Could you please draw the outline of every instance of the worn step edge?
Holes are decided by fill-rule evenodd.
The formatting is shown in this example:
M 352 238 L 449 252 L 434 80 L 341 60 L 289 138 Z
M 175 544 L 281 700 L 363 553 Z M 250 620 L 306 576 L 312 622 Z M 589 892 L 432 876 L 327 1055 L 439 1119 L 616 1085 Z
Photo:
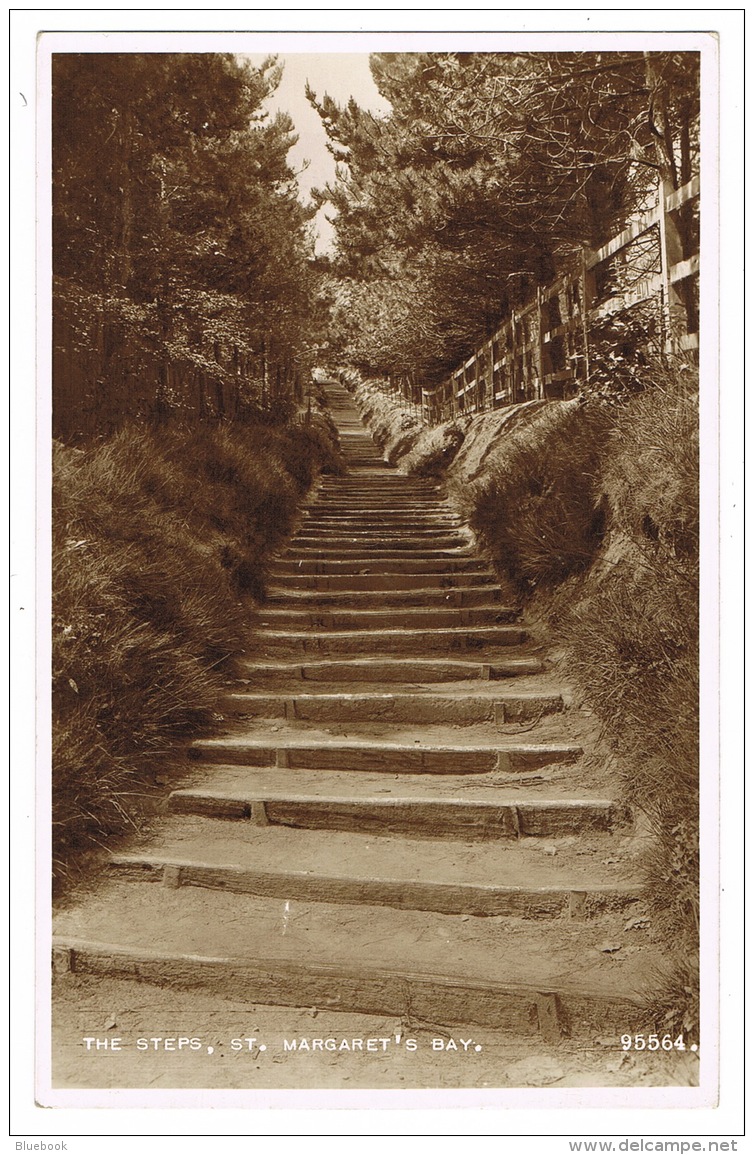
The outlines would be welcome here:
M 577 761 L 584 754 L 581 746 L 556 743 L 511 743 L 504 747 L 479 747 L 433 748 L 374 742 L 357 743 L 340 740 L 325 742 L 287 740 L 278 744 L 271 740 L 228 737 L 197 739 L 189 745 L 187 752 L 191 759 L 253 767 L 275 767 L 312 771 L 324 769 L 359 772 L 386 771 L 402 774 L 479 774 L 492 773 L 509 774 Z
M 458 660 L 443 661 L 423 658 L 411 659 L 398 657 L 393 659 L 334 659 L 329 661 L 301 663 L 243 661 L 242 668 L 247 672 L 262 679 L 291 678 L 314 682 L 348 680 L 361 682 L 432 683 L 469 680 L 499 680 L 540 673 L 545 668 L 539 658 L 514 657 L 488 664 Z
M 405 548 L 397 548 L 393 545 L 384 546 L 377 544 L 358 543 L 333 547 L 328 544 L 315 544 L 310 547 L 300 545 L 294 541 L 278 556 L 280 560 L 308 561 L 317 559 L 348 562 L 352 558 L 376 560 L 434 561 L 440 563 L 470 559 L 478 562 L 477 555 L 467 542 L 456 547 L 414 548 L 413 543 Z
M 378 557 L 374 555 L 370 557 L 360 556 L 342 560 L 332 559 L 318 560 L 317 556 L 310 558 L 279 557 L 271 565 L 268 572 L 273 576 L 306 575 L 328 576 L 349 575 L 353 576 L 403 574 L 418 576 L 432 574 L 444 579 L 454 574 L 473 573 L 475 577 L 488 576 L 494 581 L 492 571 L 475 557 L 447 558 Z
M 346 493 L 340 490 L 317 491 L 308 506 L 317 505 L 322 509 L 330 508 L 336 506 L 360 513 L 367 509 L 416 509 L 439 513 L 457 513 L 442 493 L 408 493 L 399 485 L 389 492 L 375 492 L 371 485 L 364 493 Z
M 420 723 L 426 721 L 441 721 L 448 724 L 473 724 L 489 722 L 499 725 L 535 720 L 542 716 L 562 711 L 565 705 L 561 694 L 533 694 L 525 696 L 476 696 L 471 692 L 466 694 L 386 693 L 340 694 L 336 693 L 300 694 L 293 692 L 275 694 L 235 692 L 224 695 L 220 703 L 220 711 L 226 714 L 308 721 L 388 720 Z
M 387 475 L 380 478 L 383 484 L 391 484 L 404 485 L 433 492 L 443 491 L 443 487 L 436 479 L 400 473 L 393 467 L 385 465 L 384 460 L 375 449 L 374 442 L 369 443 L 368 436 L 364 444 L 369 445 L 373 453 L 374 461 L 380 472 Z M 323 474 L 320 481 L 320 487 L 335 489 L 345 486 L 359 486 L 364 484 L 363 476 L 346 475 L 338 476 Z M 352 447 L 356 440 L 355 436 L 349 435 L 348 440 Z
M 410 539 L 403 534 L 390 535 L 381 530 L 379 535 L 362 533 L 358 535 L 337 534 L 321 530 L 317 535 L 296 533 L 289 540 L 289 552 L 304 556 L 313 550 L 325 555 L 329 553 L 376 552 L 395 553 L 425 556 L 448 552 L 468 551 L 470 547 L 469 539 L 461 534 L 433 534 L 422 537 L 411 535 Z
M 433 491 L 407 490 L 404 483 L 399 479 L 392 485 L 383 489 L 371 483 L 360 489 L 348 491 L 338 488 L 324 490 L 320 489 L 312 496 L 312 502 L 322 506 L 339 505 L 360 509 L 378 506 L 392 508 L 399 508 L 409 506 L 453 512 L 446 496 L 442 491 Z
M 420 506 L 414 503 L 388 502 L 378 504 L 340 503 L 319 501 L 302 509 L 302 520 L 300 524 L 306 524 L 313 517 L 343 524 L 381 522 L 386 527 L 394 525 L 396 529 L 405 529 L 410 530 L 411 526 L 424 523 L 427 528 L 446 525 L 449 518 L 456 520 L 454 515 L 446 512 L 440 505 L 429 506 L 425 505 Z M 464 528 L 463 524 L 450 526 L 454 529 Z
M 229 820 L 249 821 L 263 826 L 282 826 L 312 830 L 334 830 L 354 833 L 395 834 L 417 838 L 507 839 L 557 837 L 575 834 L 608 832 L 631 828 L 631 816 L 626 808 L 615 802 L 597 800 L 522 802 L 467 801 L 459 799 L 352 798 L 335 796 L 326 798 L 298 795 L 291 791 L 280 797 L 262 789 L 217 790 L 189 788 L 173 791 L 169 797 L 169 809 L 176 814 L 189 814 Z
M 600 909 L 622 907 L 640 896 L 638 886 L 602 884 L 575 887 L 567 885 L 534 887 L 421 881 L 403 878 L 355 878 L 308 871 L 283 870 L 269 871 L 231 863 L 212 863 L 161 855 L 126 854 L 113 856 L 107 865 L 121 876 L 133 880 L 155 882 L 170 888 L 189 886 L 275 898 L 353 905 L 364 904 L 480 917 L 509 916 L 530 919 L 556 918 L 564 913 L 573 918 L 584 918 L 588 908 L 598 905 Z
M 314 505 L 302 508 L 297 528 L 301 532 L 312 532 L 313 523 L 320 524 L 333 531 L 342 533 L 349 531 L 368 533 L 382 529 L 385 533 L 400 534 L 405 537 L 413 536 L 414 531 L 420 534 L 428 535 L 433 533 L 460 534 L 471 536 L 471 530 L 460 518 L 452 514 L 426 511 L 422 513 L 399 513 L 393 509 L 383 511 L 381 515 L 367 515 L 358 510 L 351 509 L 348 514 L 335 515 L 322 507 Z
M 411 485 L 404 475 L 387 475 L 369 471 L 349 483 L 345 477 L 339 479 L 338 484 L 321 484 L 316 491 L 315 499 L 324 501 L 331 500 L 341 501 L 352 500 L 384 500 L 395 497 L 408 501 L 426 502 L 442 505 L 447 504 L 447 490 L 441 487 L 423 488 Z
M 325 491 L 321 489 L 309 493 L 304 509 L 319 507 L 325 510 L 335 505 L 356 507 L 356 512 L 361 512 L 362 508 L 376 498 L 381 502 L 394 499 L 402 503 L 428 507 L 431 512 L 449 516 L 460 517 L 460 511 L 446 496 L 438 492 L 424 494 L 410 493 L 397 486 L 389 493 L 374 493 L 374 486 L 370 484 L 364 493 L 329 490 Z
M 318 492 L 337 492 L 349 490 L 371 491 L 372 486 L 386 490 L 393 489 L 437 495 L 446 493 L 446 487 L 438 483 L 436 479 L 424 478 L 400 473 L 384 464 L 376 455 L 371 466 L 367 465 L 357 472 L 353 471 L 340 475 L 323 474 L 319 477 Z M 359 456 L 364 457 L 363 453 L 359 450 Z
M 365 629 L 341 629 L 319 633 L 315 630 L 307 630 L 260 628 L 255 631 L 253 639 L 261 645 L 280 642 L 294 644 L 307 641 L 315 647 L 319 639 L 329 644 L 335 642 L 353 642 L 364 645 L 366 650 L 387 645 L 392 641 L 426 644 L 434 640 L 443 643 L 455 640 L 461 645 L 461 639 L 467 637 L 472 645 L 477 641 L 494 641 L 505 646 L 521 645 L 528 640 L 527 631 L 519 626 L 504 623 L 499 625 L 465 625 L 428 628 L 395 627 L 376 630 L 365 625 Z
M 341 630 L 304 632 L 262 629 L 257 630 L 250 641 L 247 652 L 253 656 L 266 656 L 276 653 L 286 653 L 292 656 L 309 656 L 333 654 L 354 654 L 379 658 L 391 653 L 402 655 L 424 655 L 438 652 L 475 650 L 484 647 L 517 647 L 528 641 L 527 631 L 511 626 L 502 625 L 481 627 L 467 626 L 447 627 L 443 629 L 387 630 L 368 629 L 347 631 Z
M 319 499 L 314 503 L 306 508 L 320 516 L 337 517 L 345 516 L 372 520 L 383 517 L 385 520 L 417 518 L 432 518 L 449 512 L 446 504 L 442 502 L 428 502 L 406 501 L 399 499 L 390 500 L 386 498 L 384 501 L 356 502 L 356 501 Z
M 417 544 L 430 542 L 437 538 L 459 538 L 466 542 L 476 541 L 471 533 L 463 524 L 424 519 L 420 520 L 415 517 L 399 520 L 391 516 L 385 515 L 378 519 L 315 518 L 310 516 L 302 518 L 295 533 L 295 538 L 316 536 L 318 541 L 320 537 L 347 538 L 354 540 L 368 541 L 378 535 L 393 540 L 409 540 Z
M 397 622 L 396 614 L 410 624 L 417 619 L 437 620 L 444 615 L 454 614 L 457 621 L 463 621 L 464 615 L 476 618 L 489 614 L 501 619 L 505 615 L 509 621 L 519 617 L 521 613 L 519 607 L 496 601 L 482 602 L 473 606 L 455 605 L 456 600 L 460 603 L 462 599 L 447 599 L 439 590 L 437 603 L 424 606 L 399 605 L 386 608 L 380 605 L 349 605 L 346 598 L 341 596 L 337 604 L 319 606 L 301 605 L 306 595 L 299 592 L 291 595 L 284 606 L 261 604 L 257 614 L 270 616 L 274 620 L 280 620 L 285 615 L 296 615 L 302 619 L 315 616 L 327 621 L 342 616 L 352 616 L 369 624 L 389 614 L 390 622 Z
M 51 943 L 54 970 L 95 976 L 129 978 L 162 986 L 206 989 L 253 1004 L 327 1008 L 334 1010 L 406 1017 L 406 1021 L 489 1027 L 530 1036 L 559 1037 L 611 1027 L 625 1031 L 640 1023 L 644 1004 L 623 996 L 610 997 L 576 989 L 554 991 L 550 988 L 470 980 L 461 976 L 420 974 L 409 970 L 393 971 L 367 967 L 294 962 L 280 958 L 212 957 L 164 952 L 147 948 L 135 949 L 77 938 L 56 936 Z
M 335 477 L 323 475 L 318 488 L 319 493 L 362 492 L 368 495 L 375 491 L 417 493 L 437 496 L 446 493 L 445 487 L 429 480 L 409 476 L 395 472 L 390 473 L 377 469 L 374 473 Z
M 371 629 L 375 627 L 414 628 L 418 626 L 463 628 L 475 625 L 495 625 L 515 622 L 520 615 L 516 608 L 492 603 L 469 607 L 440 605 L 423 607 L 357 608 L 338 607 L 333 609 L 263 606 L 258 612 L 255 623 L 258 627 L 274 629 L 288 625 L 295 628 L 325 629 L 334 631 L 361 628 Z
M 430 542 L 436 538 L 460 538 L 467 542 L 476 540 L 470 531 L 463 524 L 444 520 L 411 518 L 398 519 L 386 514 L 380 518 L 365 519 L 303 516 L 295 532 L 295 537 L 323 536 L 367 541 L 376 536 L 381 536 L 395 540 L 410 540 L 416 544 Z
M 392 542 L 421 542 L 450 541 L 454 543 L 466 543 L 471 539 L 471 535 L 461 527 L 449 526 L 445 524 L 418 526 L 394 526 L 391 520 L 383 519 L 380 523 L 376 522 L 372 525 L 316 522 L 304 521 L 293 534 L 291 541 L 314 541 L 327 540 L 331 542 L 346 541 L 367 543 L 382 539 Z
M 499 613 L 503 602 L 503 594 L 499 588 L 489 585 L 483 586 L 448 589 L 432 588 L 386 591 L 345 590 L 329 591 L 305 590 L 281 586 L 267 587 L 265 600 L 260 608 L 260 612 L 272 608 L 315 610 L 332 608 L 336 612 L 341 610 L 423 608 L 474 608 L 487 605 Z M 521 612 L 518 607 L 511 607 L 518 617 Z
M 479 569 L 475 571 L 452 573 L 424 570 L 414 574 L 403 571 L 384 572 L 384 567 L 371 566 L 367 573 L 353 567 L 351 573 L 330 573 L 304 572 L 298 567 L 290 565 L 285 572 L 276 572 L 272 566 L 267 576 L 278 589 L 282 583 L 291 582 L 291 587 L 301 592 L 345 592 L 378 593 L 424 589 L 431 581 L 439 591 L 464 590 L 487 584 L 490 588 L 496 588 L 497 580 L 490 569 Z

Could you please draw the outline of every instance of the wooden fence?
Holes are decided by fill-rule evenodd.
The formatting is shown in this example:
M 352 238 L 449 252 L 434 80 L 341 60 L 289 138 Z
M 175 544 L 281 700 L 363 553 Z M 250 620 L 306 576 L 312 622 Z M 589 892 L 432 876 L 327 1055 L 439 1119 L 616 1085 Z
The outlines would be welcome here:
M 608 354 L 620 349 L 628 359 L 644 344 L 665 351 L 698 350 L 699 177 L 677 190 L 660 185 L 656 205 L 630 222 L 627 227 L 596 251 L 584 250 L 580 266 L 538 291 L 534 300 L 510 314 L 494 334 L 445 381 L 429 389 L 408 379 L 390 381 L 389 388 L 432 425 L 462 414 L 471 414 L 527 400 L 569 397 L 615 368 Z

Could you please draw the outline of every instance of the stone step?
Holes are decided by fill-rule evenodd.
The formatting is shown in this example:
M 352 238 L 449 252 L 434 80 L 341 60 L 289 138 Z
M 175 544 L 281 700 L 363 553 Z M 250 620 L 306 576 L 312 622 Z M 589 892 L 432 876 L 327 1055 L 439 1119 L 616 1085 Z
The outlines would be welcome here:
M 313 557 L 278 556 L 268 570 L 270 576 L 320 574 L 324 576 L 381 574 L 438 575 L 438 584 L 456 574 L 472 574 L 476 580 L 484 574 L 495 580 L 488 568 L 474 556 L 450 557 L 439 555 L 420 558 L 402 556 L 393 558 L 382 556 L 356 556 L 341 560 L 330 558 L 319 560 L 313 550 Z
M 362 452 L 357 466 L 353 460 L 349 461 L 345 472 L 337 476 L 330 474 L 322 476 L 318 489 L 333 490 L 341 488 L 363 490 L 373 483 L 378 488 L 386 490 L 393 489 L 404 489 L 408 492 L 430 493 L 434 495 L 446 496 L 446 487 L 439 482 L 437 478 L 432 478 L 403 474 L 380 458 L 373 455 L 370 459 Z
M 386 510 L 399 512 L 403 510 L 410 512 L 448 514 L 455 512 L 442 494 L 408 492 L 399 486 L 393 493 L 376 490 L 372 486 L 363 493 L 348 493 L 339 488 L 328 491 L 318 490 L 308 508 L 315 506 L 324 514 L 341 507 L 353 513 L 362 513 L 373 507 L 377 512 Z
M 141 850 L 112 854 L 107 864 L 123 878 L 157 883 L 168 887 L 193 886 L 295 901 L 372 905 L 482 917 L 552 918 L 561 916 L 581 918 L 637 900 L 640 893 L 639 883 L 615 879 L 599 861 L 617 853 L 614 836 L 592 836 L 587 850 L 577 855 L 572 838 L 561 840 L 555 856 L 544 856 L 536 839 L 504 843 L 479 841 L 471 843 L 425 840 L 417 857 L 415 844 L 405 838 L 333 831 L 325 839 L 320 832 L 177 815 Z
M 341 494 L 334 493 L 331 497 L 320 495 L 310 507 L 325 516 L 342 515 L 376 517 L 383 515 L 392 515 L 410 517 L 416 515 L 434 516 L 452 512 L 446 501 L 439 499 L 421 499 L 407 495 L 382 496 L 378 495 L 366 496 L 362 499 L 350 498 Z
M 368 609 L 382 607 L 402 608 L 407 607 L 455 607 L 466 608 L 490 605 L 497 608 L 502 601 L 502 591 L 496 586 L 487 585 L 462 589 L 430 588 L 410 590 L 348 590 L 324 591 L 300 590 L 294 587 L 282 586 L 268 587 L 266 599 L 261 609 L 265 611 L 268 607 L 297 608 Z
M 459 559 L 471 559 L 478 567 L 479 559 L 468 538 L 455 538 L 444 541 L 432 537 L 424 542 L 412 542 L 402 536 L 394 539 L 377 537 L 360 539 L 342 537 L 341 542 L 329 535 L 309 536 L 309 542 L 301 542 L 294 538 L 277 554 L 278 558 L 309 559 L 321 558 L 332 561 L 343 560 L 348 561 L 352 558 L 381 558 L 414 561 L 434 560 L 441 570 L 445 561 L 455 561 Z
M 620 967 L 599 947 L 611 927 L 610 916 L 591 922 L 561 920 L 555 935 L 549 921 L 510 920 L 504 932 L 495 920 L 382 907 L 300 902 L 184 887 L 138 886 L 114 877 L 81 907 L 71 904 L 57 916 L 52 946 L 55 969 L 114 978 L 128 977 L 169 987 L 199 989 L 242 1000 L 244 1005 L 275 1004 L 395 1015 L 436 1024 L 491 1026 L 523 1036 L 590 1036 L 607 1030 L 630 1031 L 643 1016 L 642 995 L 659 958 L 649 945 L 626 958 Z
M 454 549 L 471 545 L 473 540 L 470 534 L 461 528 L 445 527 L 428 527 L 421 529 L 406 526 L 396 527 L 384 519 L 382 524 L 364 528 L 353 528 L 349 526 L 317 525 L 302 525 L 290 539 L 290 544 L 298 544 L 310 547 L 325 546 L 329 549 L 341 546 L 352 550 L 355 546 L 364 547 L 364 553 L 379 545 L 399 550 L 436 549 Z
M 465 841 L 583 837 L 615 832 L 631 834 L 631 814 L 617 802 L 533 774 L 525 787 L 514 781 L 507 786 L 490 784 L 489 775 L 405 776 L 365 772 L 356 776 L 348 771 L 250 767 L 213 763 L 211 778 L 203 773 L 196 783 L 172 791 L 168 800 L 171 812 L 302 829 L 347 831 L 378 834 L 396 834 L 421 842 L 426 838 L 451 838 Z
M 465 528 L 463 521 L 459 518 L 451 515 L 431 514 L 423 515 L 415 514 L 406 516 L 393 514 L 388 519 L 387 515 L 366 517 L 354 513 L 335 515 L 321 514 L 315 507 L 303 511 L 300 526 L 302 532 L 334 531 L 347 534 L 356 533 L 370 534 L 374 531 L 389 528 L 391 532 L 402 532 L 408 536 L 413 535 L 425 536 L 449 530 Z
M 385 721 L 412 722 L 416 724 L 441 722 L 448 725 L 471 725 L 488 722 L 497 725 L 535 721 L 543 716 L 561 711 L 564 707 L 562 697 L 557 694 L 521 694 L 474 695 L 473 691 L 446 693 L 409 692 L 323 693 L 302 693 L 292 691 L 287 693 L 271 694 L 240 692 L 225 694 L 219 707 L 224 714 L 318 722 Z
M 414 506 L 418 511 L 433 512 L 439 514 L 456 514 L 444 494 L 429 491 L 407 490 L 402 486 L 396 486 L 391 490 L 371 484 L 363 490 L 351 490 L 341 487 L 328 490 L 318 489 L 307 504 L 307 508 L 318 507 L 325 514 L 333 505 L 346 506 L 354 512 L 359 512 L 366 506 L 376 503 L 389 510 L 398 509 L 402 506 Z
M 480 774 L 515 775 L 549 766 L 577 761 L 583 753 L 581 747 L 573 743 L 547 741 L 527 742 L 502 734 L 494 741 L 433 742 L 430 736 L 423 742 L 407 742 L 392 733 L 380 738 L 342 737 L 291 730 L 287 732 L 237 732 L 192 741 L 187 749 L 190 758 L 203 761 L 252 767 L 278 767 L 307 770 L 339 770 L 357 773 L 370 772 L 401 774 L 445 774 L 449 775 Z
M 245 661 L 240 664 L 249 674 L 249 681 L 255 684 L 276 685 L 293 681 L 340 683 L 354 682 L 363 683 L 440 683 L 473 680 L 486 681 L 520 677 L 540 673 L 544 666 L 539 658 L 513 655 L 509 657 L 497 657 L 490 665 L 468 660 L 451 660 L 416 658 L 392 658 L 333 659 L 316 662 L 266 662 Z
M 376 476 L 350 480 L 346 477 L 322 482 L 316 490 L 317 496 L 343 495 L 347 496 L 368 497 L 376 494 L 385 495 L 417 496 L 422 499 L 428 497 L 437 500 L 446 500 L 445 488 L 434 484 L 412 482 L 402 475 L 394 475 L 390 478 L 383 479 Z
M 465 523 L 458 516 L 448 513 L 400 514 L 393 512 L 377 515 L 365 516 L 357 512 L 351 512 L 347 514 L 334 514 L 320 511 L 315 505 L 302 510 L 300 527 L 305 530 L 310 529 L 314 524 L 318 528 L 332 528 L 344 533 L 353 532 L 370 532 L 376 529 L 388 529 L 392 532 L 408 534 L 409 529 L 426 535 L 437 531 L 450 532 L 466 529 Z
M 391 653 L 407 656 L 466 651 L 489 647 L 507 647 L 523 645 L 528 639 L 526 631 L 516 626 L 507 625 L 431 628 L 360 629 L 316 632 L 308 631 L 260 629 L 256 630 L 246 652 L 259 657 L 281 654 L 288 656 L 343 655 L 348 654 L 381 657 Z
M 393 540 L 386 538 L 353 539 L 345 536 L 323 535 L 318 536 L 294 537 L 278 556 L 284 558 L 346 560 L 352 556 L 357 558 L 414 559 L 422 560 L 435 559 L 441 564 L 445 559 L 472 558 L 478 565 L 478 559 L 467 538 L 436 538 L 423 542 L 397 538 Z
M 365 461 L 359 469 L 350 468 L 344 475 L 336 476 L 328 474 L 321 477 L 316 492 L 346 492 L 367 493 L 374 489 L 380 492 L 390 492 L 394 491 L 439 497 L 445 497 L 448 489 L 436 479 L 409 476 L 386 464 L 378 457 L 373 457 L 370 462 Z
M 319 517 L 338 519 L 347 518 L 356 520 L 361 519 L 375 521 L 384 518 L 391 522 L 394 518 L 400 521 L 428 520 L 432 523 L 447 520 L 461 521 L 457 511 L 444 500 L 428 498 L 423 500 L 417 496 L 396 494 L 392 497 L 366 496 L 362 498 L 335 493 L 330 497 L 318 495 L 300 511 L 303 517 L 313 513 Z
M 395 466 L 389 463 L 379 451 L 373 442 L 366 441 L 361 437 L 352 435 L 343 439 L 342 446 L 347 468 L 342 477 L 350 481 L 357 481 L 372 477 L 387 480 L 395 479 L 405 475 L 400 474 Z
M 275 588 L 281 588 L 279 582 L 287 581 L 291 583 L 287 588 L 294 592 L 318 592 L 393 593 L 403 591 L 425 590 L 429 584 L 439 591 L 459 591 L 488 585 L 491 590 L 497 588 L 495 576 L 487 569 L 449 574 L 431 571 L 413 574 L 405 572 L 385 573 L 381 571 L 341 573 L 302 573 L 297 567 L 289 565 L 288 570 L 282 573 L 270 569 L 270 577 L 274 580 Z M 291 573 L 295 573 L 295 586 L 291 578 Z
M 520 614 L 516 608 L 490 604 L 467 608 L 441 606 L 431 607 L 409 607 L 382 609 L 319 609 L 261 608 L 257 618 L 257 625 L 267 628 L 278 629 L 285 627 L 337 630 L 388 628 L 449 627 L 461 628 L 471 626 L 514 622 Z
M 358 508 L 376 501 L 392 509 L 396 502 L 403 504 L 411 504 L 441 513 L 453 513 L 444 494 L 437 491 L 411 489 L 399 484 L 389 488 L 373 482 L 361 489 L 355 489 L 342 486 L 317 490 L 309 507 L 313 505 L 321 506 L 323 510 L 333 502 Z

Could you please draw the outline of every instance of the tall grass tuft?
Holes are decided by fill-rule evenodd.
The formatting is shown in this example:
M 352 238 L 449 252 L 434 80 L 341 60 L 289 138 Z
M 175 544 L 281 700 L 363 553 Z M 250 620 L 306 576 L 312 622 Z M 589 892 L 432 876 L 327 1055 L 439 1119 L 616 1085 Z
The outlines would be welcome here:
M 111 439 L 83 451 L 55 445 L 53 461 L 53 714 L 53 839 L 55 872 L 58 883 L 69 877 L 82 853 L 138 824 L 157 774 L 169 766 L 178 739 L 206 731 L 215 722 L 219 693 L 244 648 L 253 597 L 262 597 L 268 556 L 290 531 L 303 495 L 321 469 L 341 469 L 336 434 L 324 416 L 313 414 L 285 426 L 124 427 Z
M 424 430 L 411 448 L 400 461 L 400 467 L 403 472 L 419 477 L 442 478 L 463 444 L 469 419 L 463 420 L 456 419 Z
M 553 588 L 575 573 L 589 569 L 604 533 L 604 510 L 600 502 L 600 470 L 608 426 L 607 410 L 599 404 L 588 406 L 569 401 L 541 409 L 523 426 L 512 430 L 480 478 L 468 485 L 462 477 L 453 480 L 453 495 L 497 568 L 526 595 L 542 587 Z
M 696 966 L 699 920 L 698 774 L 699 628 L 698 410 L 697 399 L 680 376 L 667 373 L 665 380 L 616 411 L 605 457 L 603 484 L 608 511 L 607 538 L 599 562 L 564 622 L 572 670 L 585 701 L 602 718 L 622 768 L 624 797 L 646 815 L 656 838 L 645 862 L 648 896 L 677 958 L 678 974 L 688 976 L 679 986 L 679 1000 L 689 986 L 688 975 Z M 687 1004 L 683 1016 L 696 1013 Z

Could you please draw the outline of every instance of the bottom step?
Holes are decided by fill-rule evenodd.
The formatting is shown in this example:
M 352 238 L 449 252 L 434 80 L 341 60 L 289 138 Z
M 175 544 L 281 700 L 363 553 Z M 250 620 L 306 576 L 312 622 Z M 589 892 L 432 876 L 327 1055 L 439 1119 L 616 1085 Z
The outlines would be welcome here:
M 55 968 L 85 974 L 132 978 L 178 989 L 202 988 L 242 1000 L 245 1005 L 274 1004 L 400 1015 L 439 1024 L 488 1026 L 522 1035 L 537 1035 L 543 1024 L 565 1036 L 626 1029 L 639 1020 L 648 978 L 660 960 L 645 932 L 623 932 L 625 915 L 607 916 L 585 923 L 483 919 L 365 906 L 337 906 L 268 899 L 189 888 L 123 885 L 107 886 L 78 911 L 75 906 L 60 913 L 53 942 Z
M 628 1031 L 642 1020 L 642 1004 L 624 997 L 606 998 L 583 992 L 564 995 L 549 990 L 453 978 L 310 963 L 297 963 L 270 958 L 252 962 L 245 958 L 177 955 L 146 949 L 136 952 L 110 944 L 61 939 L 53 941 L 53 966 L 79 974 L 115 978 L 130 978 L 159 985 L 207 989 L 248 1003 L 296 1007 L 313 1006 L 351 1012 L 402 1016 L 407 1020 L 453 1026 L 481 1026 L 525 1036 L 539 1036 L 553 1042 L 560 1038 L 610 1031 Z

